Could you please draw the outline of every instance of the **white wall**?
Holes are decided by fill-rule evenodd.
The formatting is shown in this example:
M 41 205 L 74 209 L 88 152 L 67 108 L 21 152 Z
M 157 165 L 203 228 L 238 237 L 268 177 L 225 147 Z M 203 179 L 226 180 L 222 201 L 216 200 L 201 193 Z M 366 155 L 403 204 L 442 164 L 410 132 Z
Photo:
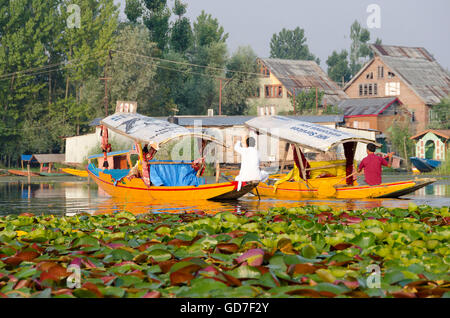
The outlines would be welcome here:
M 339 127 L 336 129 L 346 132 L 351 133 L 357 136 L 365 138 L 371 140 L 376 141 L 376 131 L 371 131 L 365 130 L 346 127 Z M 355 160 L 359 162 L 360 161 L 367 156 L 367 151 L 366 153 L 367 145 L 367 144 L 359 142 L 358 142 L 356 151 L 355 156 Z

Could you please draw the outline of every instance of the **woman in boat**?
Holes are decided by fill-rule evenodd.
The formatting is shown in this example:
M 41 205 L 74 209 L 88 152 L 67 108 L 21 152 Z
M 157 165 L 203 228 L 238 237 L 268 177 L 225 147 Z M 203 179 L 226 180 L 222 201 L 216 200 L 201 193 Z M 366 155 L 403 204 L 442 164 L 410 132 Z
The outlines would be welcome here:
M 364 180 L 358 181 L 359 185 L 377 185 L 382 183 L 382 166 L 391 167 L 392 162 L 392 158 L 393 152 L 389 153 L 386 157 L 382 157 L 375 154 L 376 149 L 376 145 L 370 142 L 367 146 L 367 152 L 368 156 L 363 159 L 360 164 L 358 168 L 358 173 L 359 175 L 364 168 Z M 389 162 L 385 160 L 389 157 Z

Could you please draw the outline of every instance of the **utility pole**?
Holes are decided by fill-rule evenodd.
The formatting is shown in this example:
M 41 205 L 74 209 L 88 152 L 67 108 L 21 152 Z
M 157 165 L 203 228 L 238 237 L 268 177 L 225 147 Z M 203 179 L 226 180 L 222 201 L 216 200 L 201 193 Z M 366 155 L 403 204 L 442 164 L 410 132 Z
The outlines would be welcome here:
M 231 78 L 219 78 L 219 115 L 223 115 L 221 113 L 222 95 L 222 90 L 231 80 Z M 228 81 L 224 84 L 226 85 L 222 85 L 222 80 Z
M 106 65 L 105 66 L 104 73 L 104 77 L 99 79 L 105 81 L 105 94 L 104 99 L 105 117 L 109 116 L 108 115 L 108 107 L 109 103 L 108 96 L 108 88 L 107 81 L 112 79 L 111 77 L 107 77 L 107 70 L 109 66 L 111 59 L 111 50 L 109 50 L 109 53 Z

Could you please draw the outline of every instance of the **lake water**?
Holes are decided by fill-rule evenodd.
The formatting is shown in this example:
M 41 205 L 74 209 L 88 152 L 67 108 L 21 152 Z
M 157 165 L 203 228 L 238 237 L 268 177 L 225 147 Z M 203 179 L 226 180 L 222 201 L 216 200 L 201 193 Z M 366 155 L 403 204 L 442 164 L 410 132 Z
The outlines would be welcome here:
M 94 182 L 89 183 L 86 178 L 72 177 L 40 177 L 32 178 L 31 184 L 27 184 L 27 177 L 0 177 L 0 215 L 17 214 L 29 212 L 36 214 L 72 215 L 85 212 L 95 214 L 112 213 L 116 211 L 129 211 L 133 213 L 154 213 L 171 212 L 176 213 L 202 211 L 209 213 L 215 213 L 221 211 L 242 212 L 264 210 L 274 207 L 291 207 L 303 205 L 328 205 L 350 210 L 359 209 L 368 209 L 382 206 L 387 207 L 407 207 L 411 201 L 419 205 L 424 204 L 434 206 L 450 206 L 450 177 L 439 177 L 437 182 L 400 199 L 332 200 L 313 200 L 295 201 L 268 199 L 258 200 L 256 196 L 248 195 L 234 202 L 210 202 L 212 201 L 182 203 L 178 202 L 165 202 L 148 204 L 148 202 L 125 202 L 109 196 L 98 188 Z M 382 181 L 387 182 L 415 178 L 416 176 L 402 174 L 398 175 L 384 176 Z

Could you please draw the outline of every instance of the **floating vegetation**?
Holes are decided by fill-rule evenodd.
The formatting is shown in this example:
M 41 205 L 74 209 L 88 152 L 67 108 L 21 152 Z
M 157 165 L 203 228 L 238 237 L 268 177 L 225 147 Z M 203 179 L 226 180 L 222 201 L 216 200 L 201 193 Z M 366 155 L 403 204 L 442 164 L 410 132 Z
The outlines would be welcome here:
M 211 215 L 202 213 L 134 215 L 126 211 L 109 215 L 79 215 L 71 217 L 37 216 L 28 213 L 0 217 L 0 297 L 254 297 L 450 297 L 449 207 L 435 208 L 410 204 L 409 209 L 383 208 L 352 211 L 334 210 L 327 206 L 313 206 L 289 208 L 273 208 L 267 211 L 251 212 L 239 215 L 228 212 Z

